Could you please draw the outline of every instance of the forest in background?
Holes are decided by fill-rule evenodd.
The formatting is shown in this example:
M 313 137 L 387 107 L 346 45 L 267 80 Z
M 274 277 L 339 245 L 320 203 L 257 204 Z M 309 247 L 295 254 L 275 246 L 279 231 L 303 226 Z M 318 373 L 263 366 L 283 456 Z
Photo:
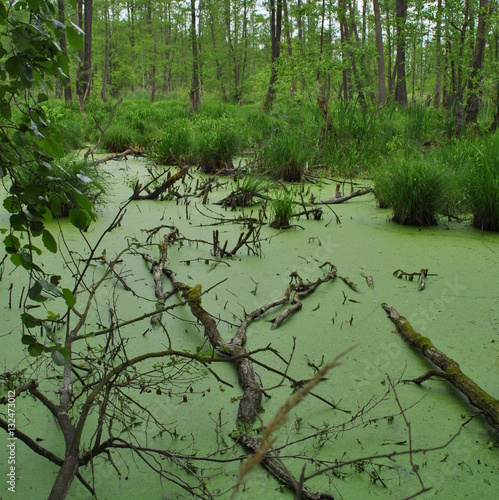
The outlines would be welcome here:
M 317 101 L 327 114 L 327 103 L 334 99 L 356 99 L 366 107 L 395 102 L 402 106 L 421 100 L 430 106 L 452 108 L 460 134 L 463 122 L 476 122 L 483 97 L 497 109 L 499 91 L 497 2 L 490 0 L 439 0 L 430 2 L 399 0 L 363 2 L 340 0 L 336 2 L 296 0 L 232 0 L 148 1 L 85 0 L 76 2 L 75 8 L 59 0 L 59 20 L 71 22 L 61 38 L 61 49 L 67 51 L 67 37 L 77 49 L 78 61 L 63 91 L 67 101 L 75 94 L 81 103 L 98 96 L 103 100 L 138 91 L 148 95 L 153 102 L 162 94 L 189 91 L 191 108 L 197 112 L 205 94 L 215 94 L 227 102 L 259 102 L 268 110 L 275 98 Z M 497 110 L 491 126 L 497 128 Z

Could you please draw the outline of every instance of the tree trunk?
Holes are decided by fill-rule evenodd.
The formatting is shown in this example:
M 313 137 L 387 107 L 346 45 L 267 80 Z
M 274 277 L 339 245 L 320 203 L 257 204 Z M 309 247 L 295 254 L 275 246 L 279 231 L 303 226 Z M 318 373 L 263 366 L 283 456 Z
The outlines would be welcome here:
M 84 32 L 85 30 L 84 40 L 83 63 L 80 77 L 82 81 L 81 93 L 80 98 L 83 103 L 88 99 L 91 90 L 92 76 L 92 31 L 93 9 L 93 0 L 84 0 Z
M 442 25 L 442 0 L 438 0 L 437 6 L 436 25 L 436 59 L 435 66 L 436 78 L 435 91 L 433 105 L 435 109 L 439 108 L 441 101 L 442 78 L 441 63 L 442 47 L 441 43 Z
M 69 75 L 63 80 L 64 86 L 64 94 L 65 102 L 67 103 L 72 101 L 72 94 Z M 65 25 L 65 15 L 64 0 L 58 0 L 58 6 L 59 22 Z M 67 48 L 65 32 L 63 30 L 60 41 L 61 51 L 64 56 L 67 56 Z
M 190 109 L 193 113 L 197 114 L 199 111 L 200 98 L 199 93 L 199 73 L 198 52 L 198 48 L 196 32 L 196 0 L 191 0 L 191 22 L 190 33 L 192 49 L 192 57 L 193 61 L 192 72 L 192 80 L 191 89 L 189 94 L 190 102 Z
M 465 113 L 465 118 L 466 122 L 476 122 L 480 111 L 481 101 L 482 66 L 484 60 L 486 39 L 491 11 L 491 0 L 480 0 L 480 7 L 478 19 L 478 24 L 475 43 L 472 67 L 472 71 L 468 80 L 468 87 L 470 94 L 467 101 Z
M 393 96 L 393 86 L 392 63 L 392 43 L 391 30 L 390 15 L 388 3 L 386 5 L 386 29 L 387 47 L 388 59 L 387 63 L 388 83 L 388 92 L 389 96 Z
M 104 5 L 104 26 L 105 30 L 104 49 L 104 59 L 102 79 L 101 93 L 101 97 L 102 101 L 107 102 L 106 93 L 106 85 L 108 76 L 109 62 L 109 38 L 110 34 L 109 30 L 108 13 L 108 0 L 105 0 Z
M 288 4 L 287 0 L 283 0 L 283 11 L 284 15 L 285 31 L 288 56 L 291 60 L 292 56 L 292 47 L 291 32 L 292 28 L 290 27 L 291 23 L 288 10 Z M 296 79 L 294 73 L 292 77 L 291 83 L 290 94 L 296 94 Z
M 226 29 L 226 37 L 229 49 L 229 53 L 232 60 L 233 67 L 234 85 L 234 100 L 238 102 L 240 98 L 240 83 L 239 79 L 240 73 L 240 64 L 236 55 L 236 51 L 234 46 L 234 42 L 232 37 L 231 24 L 231 0 L 225 0 L 224 17 Z M 234 26 L 238 25 L 237 24 L 237 19 L 234 19 Z
M 375 22 L 376 42 L 378 57 L 378 85 L 377 102 L 378 108 L 384 105 L 386 101 L 385 69 L 384 53 L 383 48 L 382 31 L 380 11 L 378 0 L 373 0 L 373 6 Z
M 274 85 L 277 79 L 277 66 L 280 55 L 281 29 L 282 25 L 282 0 L 269 0 L 269 6 L 271 13 L 270 19 L 271 37 L 271 71 L 268 90 L 263 108 L 266 111 L 270 110 L 274 99 L 275 91 Z
M 396 75 L 395 94 L 395 101 L 402 106 L 407 106 L 407 98 L 406 77 L 405 64 L 406 60 L 405 56 L 406 40 L 406 31 L 405 26 L 407 15 L 407 0 L 396 0 L 396 26 L 397 30 L 396 43 L 397 53 L 394 70 Z

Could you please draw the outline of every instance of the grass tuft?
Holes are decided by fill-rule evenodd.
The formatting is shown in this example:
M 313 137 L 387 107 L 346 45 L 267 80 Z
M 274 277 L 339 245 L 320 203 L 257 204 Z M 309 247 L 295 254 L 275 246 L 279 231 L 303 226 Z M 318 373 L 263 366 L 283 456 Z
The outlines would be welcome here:
M 436 161 L 420 156 L 410 158 L 392 158 L 385 166 L 378 169 L 375 174 L 375 193 L 380 205 L 391 207 L 393 211 L 393 221 L 404 225 L 425 226 L 437 224 L 437 214 L 443 209 L 445 202 L 445 178 L 440 164 Z

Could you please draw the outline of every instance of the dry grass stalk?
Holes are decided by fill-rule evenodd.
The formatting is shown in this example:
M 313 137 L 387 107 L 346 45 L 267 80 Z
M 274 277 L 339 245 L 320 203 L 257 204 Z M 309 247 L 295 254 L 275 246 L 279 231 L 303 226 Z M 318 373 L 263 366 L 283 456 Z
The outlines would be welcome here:
M 241 463 L 239 477 L 238 481 L 234 487 L 231 499 L 235 497 L 246 475 L 261 462 L 266 453 L 271 449 L 276 438 L 271 435 L 276 431 L 287 421 L 290 411 L 300 403 L 307 395 L 323 378 L 329 370 L 339 365 L 339 359 L 352 349 L 353 347 L 334 358 L 331 362 L 323 366 L 315 375 L 312 379 L 281 406 L 273 418 L 263 432 L 261 444 L 254 455 L 248 457 L 245 461 Z

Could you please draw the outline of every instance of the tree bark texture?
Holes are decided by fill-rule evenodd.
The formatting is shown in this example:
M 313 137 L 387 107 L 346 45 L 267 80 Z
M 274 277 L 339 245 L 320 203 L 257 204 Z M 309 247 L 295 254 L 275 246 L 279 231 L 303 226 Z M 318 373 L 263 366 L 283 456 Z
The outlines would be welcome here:
M 394 70 L 396 75 L 395 92 L 395 101 L 400 105 L 407 106 L 406 72 L 405 67 L 406 59 L 405 55 L 406 43 L 406 31 L 405 26 L 407 15 L 407 0 L 396 0 L 396 26 L 397 30 L 396 39 L 396 45 L 397 53 Z
M 478 18 L 478 22 L 471 74 L 468 81 L 468 89 L 470 94 L 467 100 L 465 112 L 465 118 L 466 122 L 476 122 L 477 120 L 481 105 L 481 95 L 482 69 L 485 53 L 486 40 L 491 12 L 491 0 L 480 0 L 480 6 Z
M 282 0 L 270 0 L 269 5 L 271 16 L 270 14 L 271 42 L 271 71 L 268 90 L 267 93 L 263 108 L 266 112 L 271 109 L 274 98 L 275 92 L 274 86 L 276 82 L 278 73 L 277 66 L 280 55 L 281 34 L 282 22 Z
M 384 105 L 386 100 L 385 68 L 382 32 L 381 19 L 379 4 L 379 0 L 373 0 L 373 6 L 375 22 L 376 41 L 376 45 L 378 56 L 377 67 L 378 65 L 378 83 L 377 104 L 379 108 Z

